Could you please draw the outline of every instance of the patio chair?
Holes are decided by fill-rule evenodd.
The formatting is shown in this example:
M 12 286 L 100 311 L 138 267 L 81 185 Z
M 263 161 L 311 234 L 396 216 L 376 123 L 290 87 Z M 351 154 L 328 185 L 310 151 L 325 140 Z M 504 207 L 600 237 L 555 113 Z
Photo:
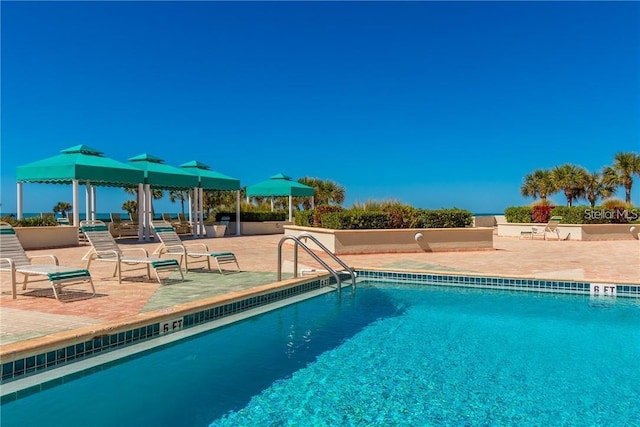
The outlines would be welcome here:
M 153 222 L 152 227 L 156 236 L 160 239 L 161 243 L 159 247 L 152 253 L 160 258 L 163 254 L 180 255 L 180 265 L 182 265 L 184 259 L 184 270 L 188 273 L 188 264 L 190 258 L 196 258 L 207 262 L 208 270 L 211 270 L 211 258 L 216 261 L 219 272 L 223 274 L 226 272 L 222 267 L 223 264 L 235 264 L 237 272 L 241 271 L 235 254 L 231 252 L 211 252 L 205 243 L 194 243 L 186 244 L 180 239 L 175 230 L 169 222 Z
M 92 247 L 82 259 L 87 262 L 86 269 L 88 270 L 93 259 L 101 261 L 111 262 L 115 263 L 115 267 L 113 275 L 118 277 L 118 283 L 122 283 L 122 265 L 141 265 L 146 269 L 148 278 L 151 279 L 151 268 L 153 268 L 158 282 L 162 283 L 158 272 L 177 270 L 184 281 L 184 277 L 179 262 L 175 259 L 162 259 L 155 257 L 149 257 L 147 250 L 141 247 L 126 249 L 121 249 L 109 231 L 104 222 L 97 220 L 91 220 L 87 221 L 81 221 L 80 226 L 88 241 Z M 131 252 L 136 251 L 143 253 L 138 257 L 125 255 L 125 252 Z
M 80 282 L 88 282 L 92 291 L 92 296 L 95 296 L 95 290 L 91 276 L 88 269 L 79 269 L 75 267 L 64 266 L 60 266 L 57 257 L 50 255 L 27 256 L 21 243 L 12 226 L 6 222 L 0 222 L 0 271 L 7 271 L 11 273 L 12 296 L 16 300 L 17 288 L 16 273 L 20 273 L 24 276 L 23 285 L 23 290 L 27 289 L 27 283 L 30 276 L 46 276 L 52 287 L 55 298 L 60 301 L 58 293 L 63 287 L 77 284 Z M 48 258 L 52 260 L 53 264 L 32 264 L 33 258 Z
M 562 216 L 552 216 L 547 224 L 544 228 L 538 227 L 532 227 L 531 239 L 537 236 L 542 236 L 545 241 L 547 232 L 556 234 L 558 241 L 560 238 L 558 227 L 562 219 Z

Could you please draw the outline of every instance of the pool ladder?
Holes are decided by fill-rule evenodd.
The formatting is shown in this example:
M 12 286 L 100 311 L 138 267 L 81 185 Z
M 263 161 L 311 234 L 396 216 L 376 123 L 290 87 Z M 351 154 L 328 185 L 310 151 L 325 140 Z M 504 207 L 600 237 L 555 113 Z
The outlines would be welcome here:
M 356 273 L 334 254 L 314 236 L 308 233 L 304 232 L 296 236 L 290 235 L 286 235 L 281 238 L 278 245 L 278 258 L 277 281 L 282 280 L 282 245 L 286 240 L 290 240 L 294 241 L 294 262 L 293 271 L 294 277 L 298 277 L 298 247 L 302 247 L 310 256 L 327 270 L 335 278 L 338 293 L 341 292 L 342 285 L 341 274 L 349 274 L 351 278 L 351 285 L 353 290 L 355 290 L 356 282 Z M 303 241 L 308 239 L 313 242 L 345 270 L 337 271 L 332 268 L 306 245 Z

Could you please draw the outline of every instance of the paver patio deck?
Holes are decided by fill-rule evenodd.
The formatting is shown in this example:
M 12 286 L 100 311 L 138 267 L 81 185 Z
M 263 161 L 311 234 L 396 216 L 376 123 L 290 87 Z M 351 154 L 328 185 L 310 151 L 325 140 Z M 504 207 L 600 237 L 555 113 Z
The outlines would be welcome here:
M 0 284 L 0 346 L 20 342 L 58 332 L 120 319 L 145 312 L 167 309 L 177 304 L 205 298 L 276 281 L 278 243 L 282 235 L 267 235 L 201 239 L 214 251 L 231 251 L 237 254 L 242 273 L 222 275 L 217 272 L 190 271 L 185 282 L 170 281 L 161 285 L 141 276 L 135 277 L 125 273 L 122 285 L 112 276 L 113 263 L 95 262 L 90 266 L 98 297 L 65 302 L 55 300 L 48 282 L 31 282 L 26 292 L 19 289 L 17 299 L 12 299 L 9 275 L 2 272 Z M 635 240 L 593 241 L 562 241 L 520 240 L 513 238 L 494 236 L 494 250 L 454 252 L 373 254 L 340 256 L 349 265 L 359 269 L 376 268 L 435 271 L 460 271 L 491 275 L 571 279 L 610 283 L 640 283 L 640 242 Z M 51 253 L 57 255 L 61 264 L 80 267 L 85 267 L 81 259 L 90 247 L 81 247 L 27 251 L 31 255 Z M 118 241 L 122 246 L 139 245 L 151 252 L 158 246 L 158 242 L 140 243 L 132 239 Z M 291 271 L 293 252 L 290 246 L 283 246 L 284 265 Z M 301 251 L 299 261 L 301 266 L 318 267 L 310 256 Z M 76 292 L 65 292 L 65 298 L 82 297 L 85 286 Z M 141 275 L 145 270 L 140 270 L 134 274 Z M 333 265 L 327 256 L 328 265 Z

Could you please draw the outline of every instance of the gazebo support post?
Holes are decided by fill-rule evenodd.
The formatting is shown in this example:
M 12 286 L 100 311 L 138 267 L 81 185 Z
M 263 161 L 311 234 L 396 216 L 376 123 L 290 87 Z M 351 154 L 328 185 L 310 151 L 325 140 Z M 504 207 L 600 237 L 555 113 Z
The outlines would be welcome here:
M 73 220 L 73 225 L 80 227 L 79 226 L 79 181 L 75 179 L 72 182 L 72 198 Z
M 144 184 L 139 182 L 138 186 L 137 199 L 137 204 L 138 212 L 137 210 L 138 218 L 138 240 L 143 242 L 144 238 L 143 212 L 144 210 Z
M 149 241 L 151 238 L 151 220 L 153 216 L 152 209 L 152 195 L 151 191 L 150 184 L 146 184 L 145 199 L 146 205 L 145 210 L 145 214 L 144 233 L 145 241 Z
M 17 219 L 22 219 L 23 215 L 23 202 L 22 195 L 23 187 L 22 182 L 17 182 Z
M 289 221 L 292 222 L 292 218 L 293 214 L 292 215 L 293 210 L 292 203 L 292 197 L 293 196 L 289 195 Z
M 241 191 L 237 190 L 236 201 L 236 231 L 235 235 L 240 237 L 241 233 L 240 210 L 240 203 L 241 197 L 240 192 Z
M 198 188 L 198 199 L 199 213 L 197 221 L 198 227 L 198 237 L 203 238 L 204 236 L 204 212 L 203 201 L 204 195 L 203 197 L 204 189 L 202 188 Z
M 97 218 L 97 200 L 96 193 L 97 195 L 97 190 L 95 185 L 91 185 L 91 219 L 95 221 Z
M 188 203 L 189 209 L 188 215 L 189 223 L 190 221 L 193 225 L 193 220 L 196 210 L 197 212 L 197 206 L 196 208 L 197 203 L 196 198 L 196 190 L 194 187 L 193 189 L 187 190 Z M 196 230 L 195 227 L 192 227 L 192 234 L 195 238 L 196 234 Z
M 90 220 L 91 218 L 91 185 L 89 181 L 85 181 L 85 220 Z

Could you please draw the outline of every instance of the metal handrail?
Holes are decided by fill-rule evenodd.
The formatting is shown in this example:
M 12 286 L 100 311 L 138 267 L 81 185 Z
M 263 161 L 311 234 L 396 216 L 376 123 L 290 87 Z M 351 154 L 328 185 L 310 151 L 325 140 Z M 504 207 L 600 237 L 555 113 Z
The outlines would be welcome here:
M 297 277 L 297 249 L 299 245 L 313 258 L 329 272 L 333 275 L 336 280 L 337 286 L 337 291 L 341 293 L 341 279 L 335 270 L 330 267 L 319 257 L 302 242 L 297 237 L 290 235 L 286 235 L 280 239 L 278 246 L 278 262 L 277 279 L 278 281 L 282 280 L 282 243 L 287 240 L 292 240 L 295 242 L 294 253 L 294 277 Z
M 355 273 L 353 271 L 350 267 L 334 254 L 323 244 L 314 236 L 306 232 L 302 232 L 302 233 L 298 235 L 298 239 L 309 239 L 312 241 L 326 253 L 335 261 L 342 267 L 345 269 L 344 271 L 349 273 L 351 277 L 352 283 L 352 288 L 355 289 L 356 281 Z

